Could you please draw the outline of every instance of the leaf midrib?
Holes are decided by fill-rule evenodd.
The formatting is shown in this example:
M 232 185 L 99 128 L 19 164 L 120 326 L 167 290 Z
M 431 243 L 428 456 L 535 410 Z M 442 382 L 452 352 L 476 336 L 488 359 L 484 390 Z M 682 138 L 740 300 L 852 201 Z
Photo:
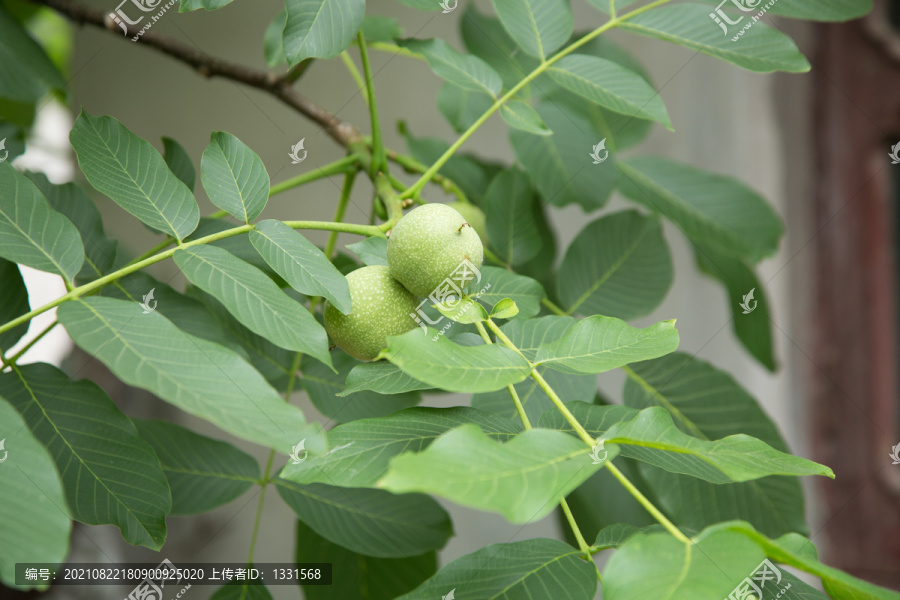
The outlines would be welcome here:
M 65 270 L 60 263 L 59 263 L 40 246 L 36 242 L 32 237 L 19 227 L 18 223 L 11 218 L 7 213 L 2 210 L 2 205 L 0 205 L 0 212 L 13 227 L 19 231 L 22 236 L 26 239 L 36 248 L 58 269 L 60 274 L 70 283 L 72 283 Z M 13 200 L 15 204 L 18 204 L 20 184 L 14 176 L 13 180 L 15 187 Z M 48 206 L 48 211 L 55 212 Z M 49 220 L 53 218 L 52 213 Z
M 173 224 L 154 201 L 144 190 L 132 176 L 126 165 L 121 162 L 116 154 L 103 136 L 100 131 L 95 128 L 93 122 L 86 119 L 83 122 L 92 129 L 101 143 L 108 151 L 113 160 L 118 164 L 134 185 L 140 191 L 170 228 L 170 230 L 178 240 L 182 240 Z M 130 150 L 131 147 L 131 141 L 125 136 L 126 141 Z M 121 136 L 116 132 L 116 138 Z M 138 149 L 140 152 L 140 143 L 138 143 Z M 111 135 L 114 131 L 110 129 Z
M 710 218 L 696 207 L 683 199 L 682 196 L 669 191 L 665 186 L 639 169 L 626 162 L 621 162 L 616 165 L 621 170 L 631 170 L 630 179 L 635 178 L 641 180 L 646 187 L 650 188 L 663 198 L 673 207 L 681 210 L 700 223 L 713 230 L 731 243 L 733 249 L 729 249 L 717 241 L 703 240 L 697 240 L 697 243 L 712 243 L 733 252 L 735 248 L 740 256 L 752 259 L 758 255 L 758 250 L 750 247 L 732 231 L 717 221 Z M 683 228 L 679 227 L 688 238 L 694 241 L 696 236 L 684 232 Z M 652 210 L 660 211 L 654 207 L 648 207 Z
M 621 267 L 635 252 L 649 230 L 649 226 L 646 222 L 641 228 L 640 235 L 634 237 L 632 243 L 626 247 L 619 260 L 615 261 L 608 270 L 575 301 L 567 311 L 567 315 L 572 315 L 577 309 L 582 304 L 616 273 Z

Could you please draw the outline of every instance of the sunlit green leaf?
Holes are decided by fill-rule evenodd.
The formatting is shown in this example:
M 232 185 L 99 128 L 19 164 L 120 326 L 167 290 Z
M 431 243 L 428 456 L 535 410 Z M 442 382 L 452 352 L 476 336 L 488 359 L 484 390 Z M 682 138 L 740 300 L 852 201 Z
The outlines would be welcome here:
M 633 328 L 623 321 L 615 318 L 597 315 L 578 321 L 558 340 L 541 346 L 537 351 L 535 362 L 566 373 L 601 373 L 630 363 L 658 357 L 673 352 L 678 348 L 679 336 L 673 321 L 664 321 L 642 329 Z
M 492 306 L 504 299 L 508 298 L 513 300 L 519 308 L 518 318 L 529 318 L 537 315 L 540 311 L 541 300 L 545 297 L 545 293 L 541 285 L 535 280 L 525 276 L 515 274 L 505 269 L 494 267 L 484 267 L 480 270 L 482 277 L 479 283 L 471 283 L 469 289 L 470 295 L 477 296 L 478 300 L 487 306 Z
M 523 380 L 527 377 L 531 369 L 526 360 L 512 350 L 499 345 L 467 347 L 455 343 L 430 328 L 425 332 L 418 328 L 400 336 L 388 337 L 388 347 L 382 355 L 410 376 L 429 385 L 449 391 L 474 393 L 492 391 Z
M 521 430 L 513 421 L 466 407 L 438 408 L 419 407 L 408 409 L 386 417 L 360 420 L 338 426 L 327 433 L 329 452 L 323 455 L 311 456 L 300 464 L 287 464 L 280 475 L 286 479 L 301 483 L 325 483 L 347 487 L 366 487 L 374 485 L 387 471 L 390 459 L 404 452 L 420 452 L 441 435 L 452 429 L 465 424 L 476 424 L 485 435 L 500 441 L 508 441 Z
M 378 482 L 378 486 L 396 493 L 421 492 L 437 495 L 462 505 L 501 514 L 514 523 L 524 523 L 538 520 L 551 512 L 560 500 L 601 467 L 589 458 L 590 448 L 583 442 L 561 432 L 541 429 L 527 431 L 502 444 L 488 437 L 476 425 L 464 425 L 441 436 L 423 451 L 413 454 L 403 454 L 393 459 L 386 475 Z M 610 459 L 615 454 L 613 445 L 609 451 Z
M 631 537 L 611 558 L 604 569 L 603 592 L 606 600 L 633 600 L 637 598 L 658 598 L 668 600 L 720 600 L 726 598 L 743 579 L 751 575 L 765 556 L 757 546 L 737 533 L 721 532 L 703 532 L 690 543 L 683 543 L 668 533 L 639 533 Z

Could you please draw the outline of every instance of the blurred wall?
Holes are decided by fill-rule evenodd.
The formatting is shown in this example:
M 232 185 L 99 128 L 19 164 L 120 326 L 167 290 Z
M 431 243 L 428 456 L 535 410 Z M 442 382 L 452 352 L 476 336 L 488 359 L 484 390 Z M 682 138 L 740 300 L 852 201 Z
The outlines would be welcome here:
M 806 307 L 808 222 L 801 203 L 787 201 L 807 196 L 809 167 L 802 157 L 808 136 L 806 115 L 808 75 L 758 75 L 675 46 L 614 32 L 612 37 L 630 49 L 646 66 L 669 109 L 676 133 L 658 128 L 636 151 L 666 155 L 696 166 L 740 178 L 765 195 L 787 222 L 787 235 L 777 256 L 761 265 L 759 277 L 766 284 L 780 371 L 770 375 L 743 351 L 732 332 L 730 308 L 722 286 L 696 272 L 691 251 L 678 230 L 668 225 L 665 232 L 676 262 L 676 282 L 663 306 L 643 322 L 677 317 L 683 349 L 726 370 L 753 392 L 781 427 L 795 454 L 806 455 L 802 375 L 813 366 L 805 356 L 805 335 L 799 326 Z M 73 109 L 117 117 L 131 130 L 161 148 L 160 135 L 174 137 L 185 146 L 197 165 L 211 131 L 225 130 L 239 137 L 262 157 L 275 183 L 340 158 L 342 151 L 318 127 L 262 93 L 221 79 L 205 80 L 189 68 L 137 43 L 91 27 L 77 33 L 72 82 Z M 277 0 L 238 0 L 224 9 L 210 13 L 167 14 L 152 28 L 214 55 L 263 69 L 262 34 L 282 4 Z M 374 77 L 387 145 L 406 150 L 392 123 L 402 117 L 416 135 L 436 135 L 450 141 L 456 137 L 435 108 L 439 81 L 424 63 L 377 52 L 373 53 Z M 164 553 L 173 561 L 245 560 L 257 499 L 249 493 L 232 504 L 200 518 L 170 520 L 170 540 Z M 527 527 L 513 526 L 494 516 L 449 505 L 457 534 L 441 555 L 442 564 L 489 543 L 560 534 L 553 517 Z M 365 103 L 339 60 L 314 62 L 297 87 L 303 94 L 365 131 L 368 118 Z M 461 48 L 458 24 L 462 9 L 449 14 L 419 12 L 391 0 L 369 0 L 367 14 L 396 16 L 409 36 L 442 38 Z M 278 218 L 332 220 L 340 179 L 320 181 L 272 199 L 270 215 Z M 265 505 L 256 562 L 292 560 L 293 516 L 271 489 Z M 107 231 L 136 255 L 158 240 L 111 201 L 97 195 Z M 509 162 L 513 157 L 503 124 L 496 115 L 462 149 Z M 154 560 L 149 552 L 124 546 L 114 528 L 82 528 L 74 543 L 88 552 L 119 546 L 117 558 Z M 586 222 L 580 207 L 569 207 L 552 213 L 562 249 Z M 354 193 L 346 219 L 365 222 L 372 189 L 361 180 Z M 129 412 L 146 416 L 177 413 L 141 393 L 127 402 Z M 582 2 L 575 2 L 576 21 L 582 30 L 606 18 Z M 621 398 L 622 374 L 602 375 L 600 386 L 611 398 Z M 309 157 L 299 165 L 290 165 L 289 147 L 305 137 Z M 225 437 L 216 429 L 181 413 L 182 422 L 204 434 Z M 153 274 L 165 281 L 179 281 L 173 263 L 157 264 Z M 788 24 L 804 51 L 812 50 L 802 28 Z M 198 181 L 197 192 L 203 214 L 213 211 Z M 272 589 L 277 598 L 296 598 L 296 589 Z M 91 0 L 89 4 L 109 11 L 115 2 Z M 325 232 L 308 232 L 313 242 L 324 244 Z M 263 461 L 266 451 L 238 443 Z M 103 372 L 94 365 L 78 376 Z M 310 415 L 318 414 L 304 399 L 304 410 Z

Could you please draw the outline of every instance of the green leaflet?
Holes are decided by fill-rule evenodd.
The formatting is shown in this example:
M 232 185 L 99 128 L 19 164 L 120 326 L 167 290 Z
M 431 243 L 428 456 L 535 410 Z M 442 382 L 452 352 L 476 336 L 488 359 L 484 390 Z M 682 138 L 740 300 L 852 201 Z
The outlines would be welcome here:
M 523 523 L 537 520 L 553 511 L 557 502 L 603 466 L 589 458 L 590 448 L 581 441 L 557 431 L 538 429 L 523 432 L 505 444 L 500 444 L 488 437 L 475 425 L 464 425 L 441 436 L 425 450 L 416 454 L 404 454 L 394 458 L 386 475 L 378 482 L 378 486 L 396 493 L 422 492 L 441 496 L 459 504 L 502 514 L 512 523 Z M 615 455 L 615 446 L 609 448 L 609 459 Z
M 3 483 L 0 487 L 0 517 L 4 525 L 0 529 L 0 579 L 6 586 L 15 587 L 15 563 L 49 561 L 64 562 L 69 552 L 69 543 L 72 527 L 61 479 L 49 451 L 35 438 L 23 419 L 12 406 L 0 395 L 0 423 L 4 424 L 3 448 L 0 453 L 2 459 Z M 20 589 L 46 589 L 47 585 L 36 582 Z

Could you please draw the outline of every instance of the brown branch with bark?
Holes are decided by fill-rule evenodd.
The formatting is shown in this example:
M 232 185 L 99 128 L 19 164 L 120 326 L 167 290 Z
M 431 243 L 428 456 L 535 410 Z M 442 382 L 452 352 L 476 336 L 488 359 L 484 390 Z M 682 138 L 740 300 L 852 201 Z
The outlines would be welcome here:
M 268 71 L 255 69 L 208 55 L 200 50 L 154 32 L 144 32 L 140 38 L 140 43 L 154 48 L 191 67 L 204 77 L 220 77 L 244 84 L 266 92 L 320 125 L 336 142 L 345 147 L 362 139 L 359 133 L 350 123 L 342 121 L 328 111 L 309 100 L 294 89 L 293 84 L 297 74 L 296 68 L 283 75 Z M 95 26 L 112 33 L 121 33 L 121 27 L 104 12 L 66 0 L 29 0 L 34 4 L 49 7 L 76 24 Z M 133 25 L 127 25 L 129 39 L 137 34 L 142 29 Z

